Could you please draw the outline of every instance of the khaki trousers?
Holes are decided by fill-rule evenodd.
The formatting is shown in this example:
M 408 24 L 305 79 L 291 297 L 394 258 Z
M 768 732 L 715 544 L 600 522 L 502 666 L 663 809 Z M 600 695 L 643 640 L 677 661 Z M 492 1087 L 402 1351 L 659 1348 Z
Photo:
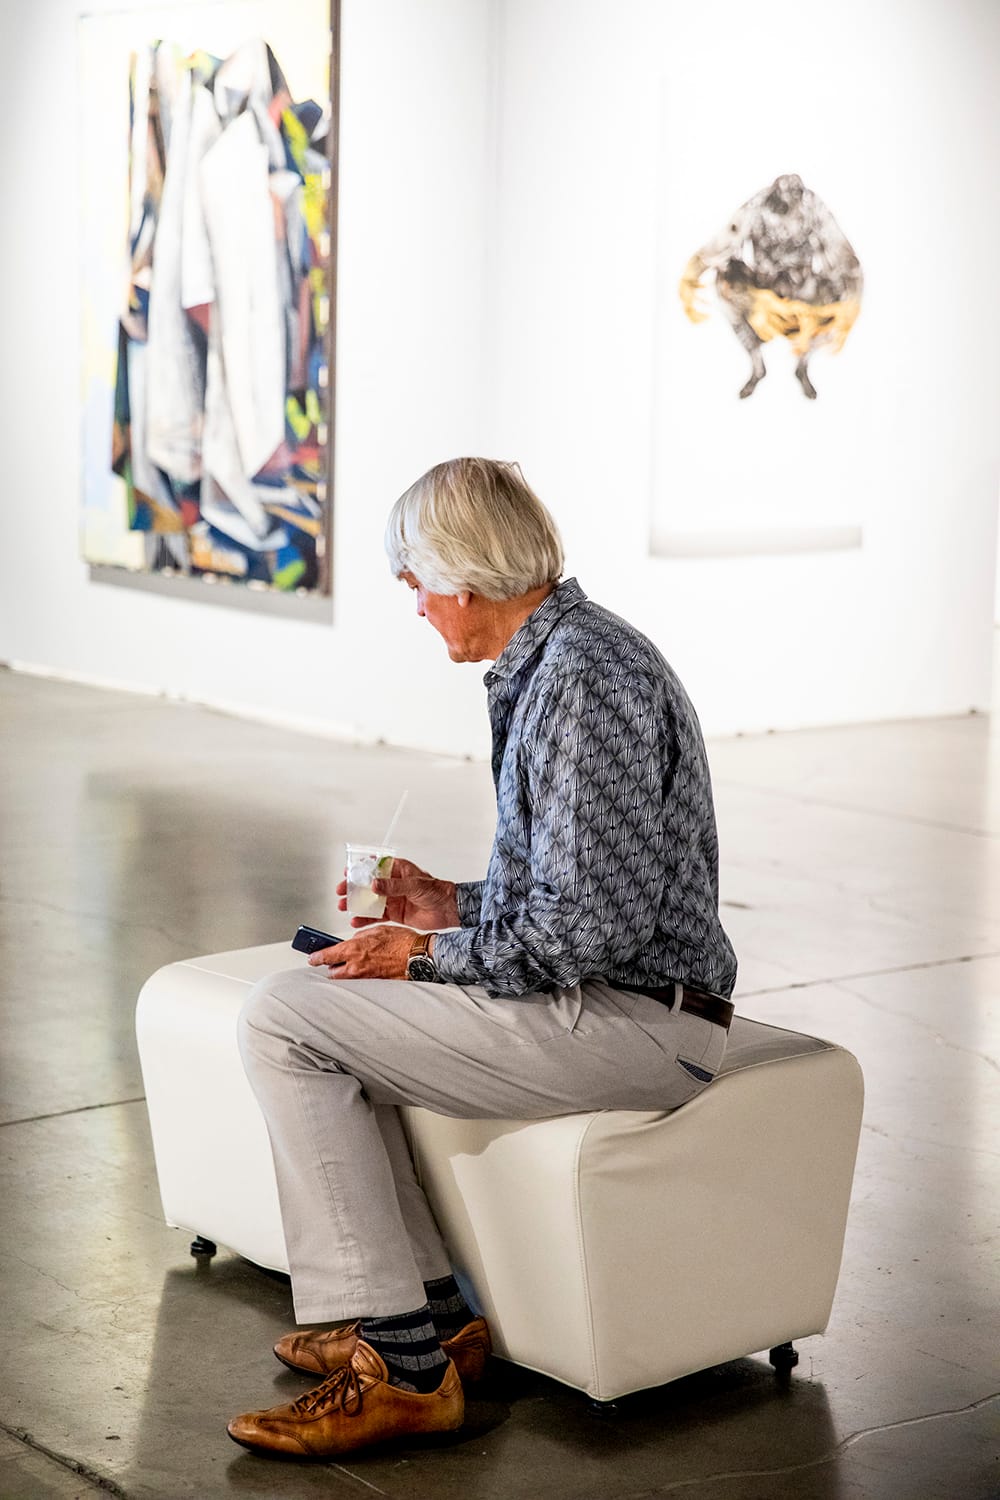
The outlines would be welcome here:
M 269 976 L 254 987 L 240 1017 L 240 1044 L 245 1068 L 264 1115 L 272 1147 L 297 1320 L 306 1323 L 402 1313 L 424 1305 L 424 1282 L 451 1271 L 447 1250 L 415 1175 L 396 1106 L 412 1105 L 457 1118 L 533 1119 L 591 1110 L 672 1110 L 698 1093 L 721 1067 L 727 1036 L 722 1027 L 642 995 L 617 991 L 599 979 L 553 994 L 492 999 L 479 987 L 381 980 L 333 981 L 325 969 L 301 968 Z

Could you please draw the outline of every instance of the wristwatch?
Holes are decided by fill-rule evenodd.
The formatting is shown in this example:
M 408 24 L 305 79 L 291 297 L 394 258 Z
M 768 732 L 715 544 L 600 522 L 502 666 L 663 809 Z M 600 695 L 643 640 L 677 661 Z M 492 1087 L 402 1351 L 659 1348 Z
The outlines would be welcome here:
M 407 962 L 407 976 L 409 980 L 434 983 L 440 981 L 440 974 L 428 950 L 432 939 L 437 935 L 433 932 L 419 934 L 414 940 L 410 950 Z

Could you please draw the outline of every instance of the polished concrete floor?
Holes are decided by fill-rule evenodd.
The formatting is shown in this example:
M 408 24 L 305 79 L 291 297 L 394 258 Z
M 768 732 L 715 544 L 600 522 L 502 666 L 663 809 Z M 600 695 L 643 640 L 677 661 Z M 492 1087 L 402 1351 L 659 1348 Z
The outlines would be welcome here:
M 132 1028 L 135 995 L 149 972 L 176 958 L 286 938 L 298 920 L 329 921 L 344 836 L 377 837 L 403 786 L 412 791 L 398 842 L 439 872 L 472 877 L 490 844 L 492 794 L 486 766 L 383 748 L 360 749 L 233 720 L 206 710 L 0 673 L 0 795 L 2 799 L 0 1087 L 2 1334 L 0 1377 L 0 1500 L 58 1497 L 387 1496 L 395 1500 L 716 1500 L 980 1500 L 1000 1496 L 1000 745 L 985 717 L 741 738 L 711 744 L 722 845 L 724 914 L 742 961 L 738 997 L 743 1013 L 833 1038 L 856 1053 L 866 1074 L 867 1103 L 841 1282 L 827 1334 L 801 1341 L 800 1367 L 782 1384 L 759 1354 L 623 1401 L 614 1417 L 595 1417 L 578 1394 L 498 1361 L 456 1440 L 430 1451 L 406 1447 L 307 1470 L 250 1456 L 228 1441 L 224 1424 L 233 1411 L 293 1397 L 303 1384 L 273 1361 L 270 1343 L 291 1325 L 288 1283 L 226 1253 L 200 1266 L 161 1217 Z M 212 1099 L 192 1097 L 191 1108 L 212 1131 Z

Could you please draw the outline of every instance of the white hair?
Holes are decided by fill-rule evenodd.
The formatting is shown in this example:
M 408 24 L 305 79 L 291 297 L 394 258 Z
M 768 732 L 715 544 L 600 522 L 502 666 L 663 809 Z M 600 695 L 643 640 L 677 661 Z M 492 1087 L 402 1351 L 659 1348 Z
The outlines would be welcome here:
M 465 591 L 493 600 L 513 599 L 560 578 L 564 563 L 562 544 L 554 520 L 523 478 L 518 464 L 468 457 L 440 463 L 421 477 L 396 501 L 386 525 L 385 546 L 392 571 L 397 577 L 408 571 L 430 592 L 453 596 Z

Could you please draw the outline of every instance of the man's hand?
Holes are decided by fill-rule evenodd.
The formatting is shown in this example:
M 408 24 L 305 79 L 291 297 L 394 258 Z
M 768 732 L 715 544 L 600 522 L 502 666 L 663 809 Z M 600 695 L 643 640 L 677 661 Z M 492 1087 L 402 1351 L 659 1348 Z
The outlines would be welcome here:
M 356 928 L 371 927 L 377 922 L 396 922 L 426 931 L 458 926 L 459 919 L 454 882 L 438 879 L 418 867 L 411 861 L 398 857 L 393 860 L 391 877 L 373 881 L 373 890 L 388 897 L 384 917 L 377 919 L 352 916 L 351 925 Z M 338 883 L 339 909 L 346 912 L 347 879 Z
M 308 962 L 310 966 L 327 966 L 331 980 L 371 978 L 405 979 L 407 960 L 416 932 L 408 927 L 376 925 L 364 932 L 310 955 Z

